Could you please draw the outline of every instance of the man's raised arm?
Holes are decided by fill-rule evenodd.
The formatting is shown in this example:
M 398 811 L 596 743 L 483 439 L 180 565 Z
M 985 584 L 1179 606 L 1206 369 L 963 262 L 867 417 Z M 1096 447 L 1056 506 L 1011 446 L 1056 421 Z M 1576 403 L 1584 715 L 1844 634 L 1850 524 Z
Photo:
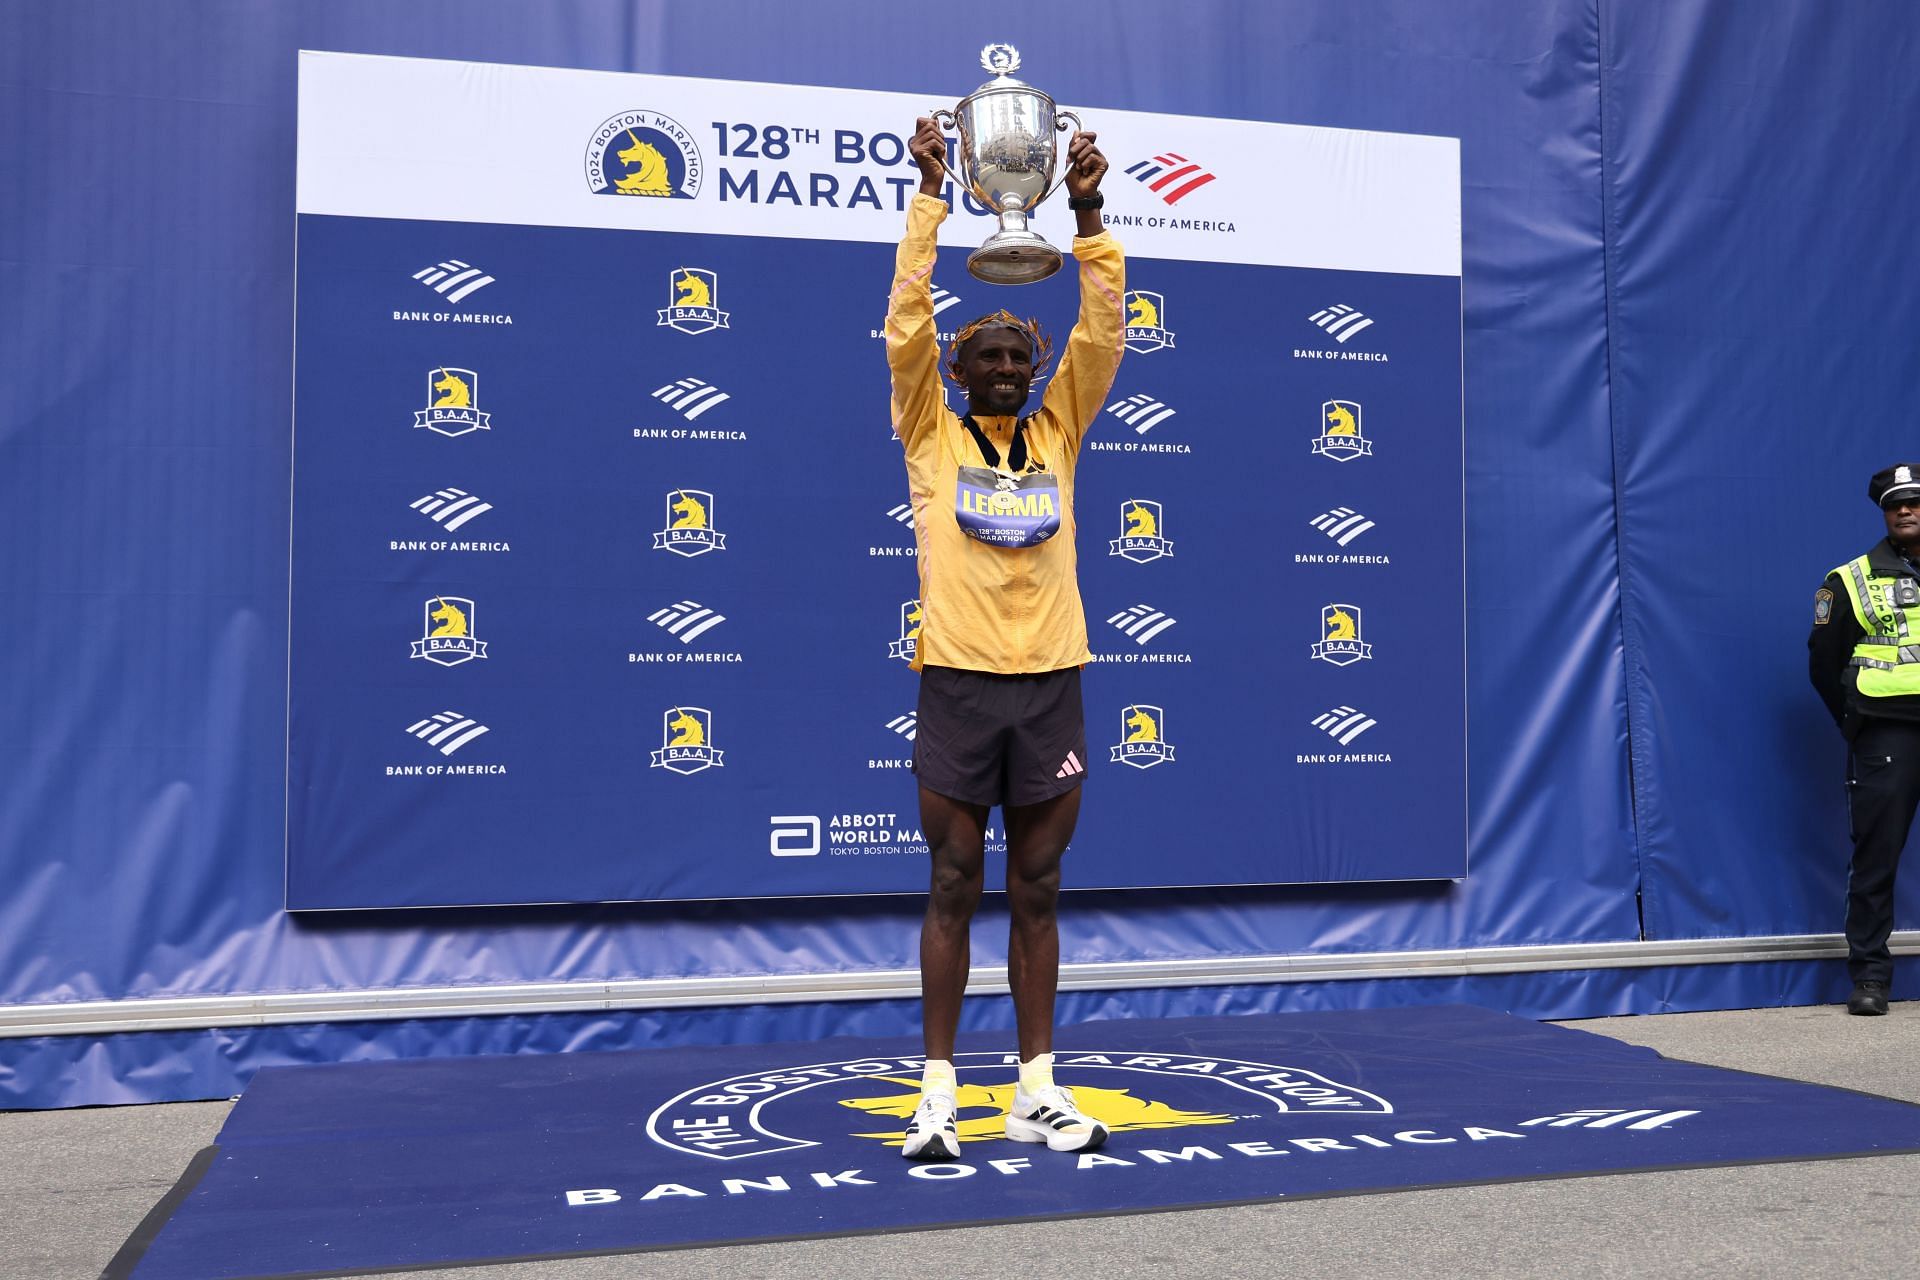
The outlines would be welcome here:
M 1110 391 L 1124 347 L 1124 255 L 1117 241 L 1107 233 L 1101 209 L 1100 183 L 1109 164 L 1097 147 L 1095 133 L 1079 132 L 1068 143 L 1065 185 L 1077 222 L 1077 235 L 1072 247 L 1080 275 L 1080 310 L 1057 370 L 1043 397 L 1043 405 L 1054 414 L 1076 448 Z
M 892 377 L 892 420 L 895 433 L 908 445 L 935 423 L 945 401 L 939 370 L 939 346 L 931 293 L 931 276 L 937 248 L 937 232 L 948 211 L 941 197 L 946 139 L 931 118 L 919 118 L 909 148 L 922 173 L 919 191 L 910 204 L 907 229 L 897 249 L 896 264 L 884 332 L 889 366 Z

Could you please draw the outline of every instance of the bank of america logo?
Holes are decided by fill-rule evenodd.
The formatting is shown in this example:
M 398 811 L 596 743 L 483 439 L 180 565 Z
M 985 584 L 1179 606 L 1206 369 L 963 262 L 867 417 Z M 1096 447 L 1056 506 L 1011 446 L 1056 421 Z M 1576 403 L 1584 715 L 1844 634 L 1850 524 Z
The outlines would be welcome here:
M 661 627 L 677 638 L 682 644 L 689 645 L 705 632 L 726 621 L 725 616 L 693 600 L 684 600 L 662 608 L 648 615 L 648 620 Z
M 917 734 L 917 712 L 900 715 L 887 722 L 887 728 L 909 741 L 914 741 Z
M 1632 1110 L 1610 1109 L 1591 1109 L 1556 1113 L 1521 1122 L 1522 1127 L 1539 1126 L 1570 1128 L 1602 1129 L 1623 1126 L 1626 1130 L 1647 1131 L 1657 1129 L 1686 1118 L 1700 1114 L 1699 1110 L 1675 1110 L 1662 1112 L 1657 1107 Z
M 908 529 L 913 529 L 915 524 L 913 510 L 910 504 L 903 502 L 889 509 L 887 513 L 889 518 Z
M 1158 195 L 1170 207 L 1197 189 L 1215 180 L 1215 176 L 1200 165 L 1176 153 L 1168 152 L 1130 166 L 1126 172 Z
M 931 291 L 934 315 L 938 315 L 948 309 L 960 303 L 962 299 L 944 288 L 934 287 Z
M 1339 706 L 1313 719 L 1312 724 L 1340 742 L 1343 746 L 1348 745 L 1378 722 L 1350 706 Z
M 1338 342 L 1343 344 L 1358 333 L 1373 324 L 1373 320 L 1349 305 L 1339 304 L 1315 312 L 1309 317 L 1311 321 L 1325 330 Z
M 1337 507 L 1311 520 L 1310 524 L 1344 547 L 1362 534 L 1375 527 L 1375 522 L 1350 508 Z
M 696 378 L 684 378 L 657 389 L 652 395 L 680 413 L 684 418 L 691 421 L 730 398 L 728 394 Z
M 439 750 L 444 756 L 450 756 L 476 738 L 489 732 L 489 727 L 455 711 L 444 711 L 408 726 L 407 732 Z
M 1173 408 L 1145 393 L 1141 393 L 1124 399 L 1108 406 L 1107 411 L 1143 435 L 1175 413 Z
M 492 504 L 485 502 L 471 494 L 456 488 L 446 488 L 419 498 L 410 504 L 411 508 L 429 517 L 450 532 L 457 530 L 471 520 L 493 509 Z
M 452 303 L 456 303 L 482 288 L 495 282 L 495 278 L 485 274 L 481 269 L 459 260 L 450 259 L 416 272 L 412 278 L 428 286 Z
M 1175 624 L 1176 619 L 1146 604 L 1137 604 L 1110 617 L 1107 621 L 1143 646 L 1147 644 L 1163 631 Z

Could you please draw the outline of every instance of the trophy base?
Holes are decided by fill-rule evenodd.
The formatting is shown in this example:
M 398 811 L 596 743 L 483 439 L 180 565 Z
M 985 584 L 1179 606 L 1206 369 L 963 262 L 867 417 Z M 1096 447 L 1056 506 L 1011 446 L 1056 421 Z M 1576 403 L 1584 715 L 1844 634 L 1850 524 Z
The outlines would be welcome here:
M 1059 270 L 1063 260 L 1061 252 L 1036 233 L 1024 230 L 1014 231 L 1003 230 L 991 236 L 980 248 L 968 255 L 967 268 L 974 277 L 990 284 L 1015 285 L 1030 283 L 1045 279 Z

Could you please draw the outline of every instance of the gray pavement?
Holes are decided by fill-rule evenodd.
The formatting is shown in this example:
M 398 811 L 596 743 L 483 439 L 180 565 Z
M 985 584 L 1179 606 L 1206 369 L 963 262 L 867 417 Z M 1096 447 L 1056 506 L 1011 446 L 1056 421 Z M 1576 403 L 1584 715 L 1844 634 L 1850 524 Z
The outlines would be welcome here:
M 445 1270 L 426 1274 L 470 1280 L 588 1280 L 644 1276 L 656 1280 L 732 1276 L 787 1280 L 920 1274 L 938 1278 L 996 1280 L 1037 1270 L 1067 1280 L 1311 1275 L 1334 1278 L 1635 1276 L 1876 1277 L 1905 1272 L 1920 1255 L 1920 1156 L 1895 1156 L 1482 1186 L 1183 1212 Z M 202 1103 L 0 1115 L 0 1276 L 7 1280 L 82 1280 L 97 1276 L 129 1233 L 218 1130 L 229 1104 Z M 1920 1002 L 1895 1005 L 1889 1018 L 1849 1018 L 1836 1006 L 1598 1019 L 1565 1024 L 1655 1048 L 1667 1056 L 1852 1088 L 1920 1102 Z

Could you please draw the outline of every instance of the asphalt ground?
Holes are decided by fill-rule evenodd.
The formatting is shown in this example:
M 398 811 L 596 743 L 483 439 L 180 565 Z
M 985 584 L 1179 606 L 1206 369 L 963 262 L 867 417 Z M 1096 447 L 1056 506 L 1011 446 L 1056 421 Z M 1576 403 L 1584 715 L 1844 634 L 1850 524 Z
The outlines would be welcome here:
M 1038 1272 L 1068 1280 L 1309 1275 L 1334 1278 L 1631 1276 L 1874 1277 L 1904 1273 L 1920 1255 L 1920 1154 L 1576 1178 L 1152 1214 L 387 1274 L 487 1280 L 586 1280 L 736 1276 L 786 1280 L 919 1274 L 942 1280 L 995 1280 Z M 0 1276 L 7 1280 L 80 1280 L 99 1276 L 123 1242 L 217 1132 L 231 1104 L 220 1102 L 0 1114 Z M 1564 1024 L 1653 1048 L 1670 1057 L 1850 1088 L 1920 1103 L 1920 1002 L 1910 1002 L 1882 1018 L 1851 1018 L 1836 1006 L 1595 1019 Z

